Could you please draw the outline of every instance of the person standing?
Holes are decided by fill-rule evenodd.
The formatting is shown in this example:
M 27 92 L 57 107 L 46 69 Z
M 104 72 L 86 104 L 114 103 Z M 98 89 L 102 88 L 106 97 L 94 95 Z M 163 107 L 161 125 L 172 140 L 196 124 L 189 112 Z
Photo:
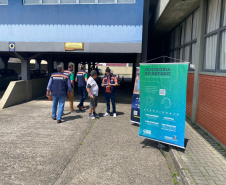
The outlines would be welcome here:
M 114 76 L 111 72 L 110 68 L 108 67 L 105 72 L 106 72 L 106 74 L 104 78 L 103 79 L 102 83 L 102 87 L 104 87 L 105 91 L 105 97 L 107 106 L 107 110 L 105 114 L 104 113 L 104 117 L 109 116 L 110 116 L 110 101 L 111 99 L 113 110 L 113 117 L 116 118 L 116 111 L 115 96 L 115 92 L 116 86 L 118 86 L 117 78 L 115 74 Z
M 71 94 L 68 90 L 67 94 L 69 98 L 70 104 L 70 108 L 71 112 L 74 112 L 75 111 L 74 108 L 73 104 L 74 100 L 74 77 L 73 68 L 73 64 L 69 63 L 68 65 L 68 69 L 66 70 L 64 70 L 64 74 L 67 75 L 70 80 L 72 89 L 72 93 Z
M 64 70 L 62 66 L 63 65 L 58 65 L 57 68 L 57 73 L 54 73 L 52 74 L 48 83 L 46 96 L 49 97 L 51 92 L 53 102 L 52 111 L 52 119 L 55 120 L 57 119 L 57 123 L 61 123 L 61 121 L 63 113 L 65 101 L 65 99 L 67 95 L 67 91 L 72 92 L 71 82 L 67 75 L 64 75 Z M 58 105 L 59 102 L 59 105 L 58 116 L 56 116 L 57 109 Z
M 81 65 L 81 71 L 77 73 L 75 81 L 78 82 L 78 87 L 80 94 L 80 102 L 78 106 L 77 106 L 81 112 L 82 110 L 83 112 L 84 106 L 84 102 L 87 97 L 88 94 L 87 93 L 86 87 L 87 77 L 86 69 L 85 65 Z
M 97 74 L 96 70 L 92 70 L 90 74 L 91 75 L 88 80 L 87 83 L 87 90 L 89 97 L 90 102 L 89 111 L 89 119 L 92 119 L 99 118 L 98 113 L 97 115 L 95 111 L 98 103 L 97 99 L 99 90 L 99 88 L 95 80 L 97 78 Z

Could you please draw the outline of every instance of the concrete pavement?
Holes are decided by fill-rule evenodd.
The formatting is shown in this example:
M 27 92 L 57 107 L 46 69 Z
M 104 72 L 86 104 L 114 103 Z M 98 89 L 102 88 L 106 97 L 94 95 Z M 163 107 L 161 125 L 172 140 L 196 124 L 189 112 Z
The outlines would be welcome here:
M 69 111 L 69 106 L 68 102 L 66 103 L 64 121 L 62 124 L 56 124 L 56 121 L 51 120 L 51 103 L 43 99 L 34 101 L 8 108 L 0 111 L 0 184 L 6 185 L 11 184 L 22 184 L 26 185 L 41 184 L 126 184 L 153 184 L 166 185 L 173 184 L 165 159 L 157 148 L 155 143 L 148 141 L 152 147 L 141 148 L 146 141 L 142 138 L 138 137 L 138 127 L 134 126 L 129 122 L 130 118 L 130 104 L 117 104 L 118 117 L 114 120 L 113 117 L 104 118 L 102 117 L 98 120 L 87 120 L 87 113 L 67 114 Z M 96 112 L 102 113 L 102 116 L 105 111 L 105 103 L 100 103 Z

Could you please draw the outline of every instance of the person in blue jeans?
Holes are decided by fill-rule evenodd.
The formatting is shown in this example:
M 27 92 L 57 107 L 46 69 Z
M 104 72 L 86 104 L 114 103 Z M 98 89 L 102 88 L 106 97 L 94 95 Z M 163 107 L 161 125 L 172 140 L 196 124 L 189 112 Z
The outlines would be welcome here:
M 64 70 L 62 66 L 58 64 L 57 69 L 58 73 L 53 73 L 50 78 L 47 88 L 47 91 L 46 96 L 49 97 L 51 92 L 53 102 L 52 111 L 52 119 L 55 120 L 57 119 L 57 123 L 61 123 L 61 121 L 63 113 L 65 103 L 65 99 L 67 95 L 67 91 L 69 91 L 69 93 L 72 93 L 72 88 L 70 78 L 66 75 L 63 74 Z M 58 104 L 59 103 L 58 117 L 56 114 L 58 105 Z
M 105 97 L 107 106 L 107 110 L 105 114 L 104 113 L 104 117 L 109 116 L 110 116 L 110 99 L 112 103 L 113 112 L 113 116 L 115 119 L 117 115 L 116 114 L 115 94 L 115 90 L 117 85 L 118 87 L 117 76 L 112 74 L 110 69 L 108 67 L 105 72 L 106 72 L 106 76 L 103 79 L 102 83 L 102 87 L 104 87 L 105 91 Z
M 88 95 L 86 87 L 87 80 L 87 76 L 88 76 L 86 72 L 85 72 L 86 70 L 85 65 L 81 65 L 81 71 L 78 72 L 76 76 L 75 80 L 78 84 L 78 87 L 80 95 L 80 102 L 78 106 L 77 106 L 81 112 L 84 108 L 84 102 Z

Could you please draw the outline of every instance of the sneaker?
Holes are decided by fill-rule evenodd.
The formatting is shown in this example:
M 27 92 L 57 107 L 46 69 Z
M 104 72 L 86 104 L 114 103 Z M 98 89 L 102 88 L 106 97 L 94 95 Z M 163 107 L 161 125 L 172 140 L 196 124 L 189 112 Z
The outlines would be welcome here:
M 74 113 L 78 113 L 76 112 L 78 111 L 74 110 L 70 112 L 73 114 Z
M 99 118 L 99 115 L 95 113 L 92 115 L 96 118 Z
M 96 118 L 92 115 L 91 115 L 87 118 L 91 119 L 95 119 Z
M 103 117 L 110 116 L 110 114 L 106 112 L 103 116 Z
M 113 115 L 114 119 L 115 118 L 117 117 L 115 112 Z

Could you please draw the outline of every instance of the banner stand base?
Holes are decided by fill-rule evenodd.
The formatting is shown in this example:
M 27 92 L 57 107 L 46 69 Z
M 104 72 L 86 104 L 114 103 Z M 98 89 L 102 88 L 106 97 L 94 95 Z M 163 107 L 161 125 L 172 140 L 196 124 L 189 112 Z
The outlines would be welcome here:
M 158 140 L 157 140 L 143 136 L 139 135 L 138 136 L 149 140 L 154 141 L 160 144 L 166 146 L 164 145 L 170 146 L 168 145 L 172 146 L 177 147 L 181 149 L 184 149 L 185 151 L 185 147 L 184 147 L 177 145 L 176 145 L 169 143 Z M 146 146 L 148 145 L 143 146 L 142 148 Z

